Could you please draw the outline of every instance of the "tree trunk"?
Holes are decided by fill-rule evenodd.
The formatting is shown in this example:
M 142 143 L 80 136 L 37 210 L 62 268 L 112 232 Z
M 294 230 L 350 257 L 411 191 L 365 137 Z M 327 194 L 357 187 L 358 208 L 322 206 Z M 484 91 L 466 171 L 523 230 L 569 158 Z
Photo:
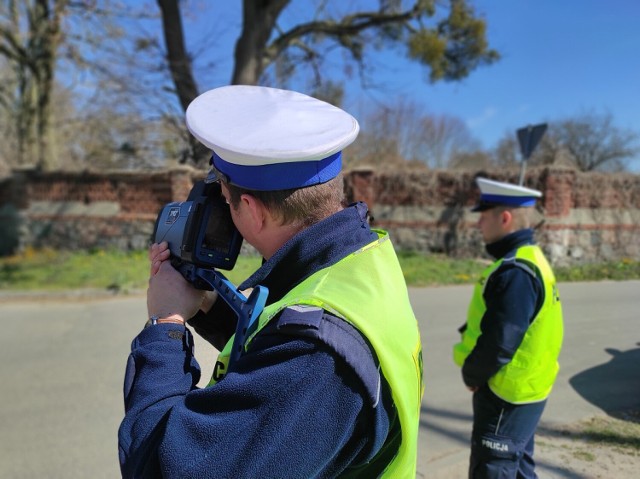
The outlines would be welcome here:
M 34 35 L 33 67 L 36 80 L 36 101 L 37 119 L 36 127 L 38 144 L 37 153 L 37 167 L 46 170 L 50 170 L 57 166 L 57 157 L 52 139 L 53 131 L 51 127 L 52 119 L 51 96 L 54 86 L 54 78 L 57 55 L 57 51 L 61 37 L 60 23 L 67 5 L 67 0 L 59 0 L 55 2 L 53 12 L 49 10 L 48 0 L 37 0 L 34 7 L 36 20 L 32 28 Z
M 178 96 L 179 100 L 185 112 L 190 102 L 198 96 L 198 89 L 192 71 L 191 61 L 185 47 L 184 34 L 178 0 L 156 0 L 162 12 L 163 31 L 167 52 L 167 56 L 169 67 Z
M 156 0 L 162 12 L 163 31 L 169 67 L 179 100 L 182 108 L 185 112 L 190 103 L 198 96 L 198 89 L 193 76 L 191 60 L 185 46 L 184 35 L 180 10 L 177 0 Z M 210 156 L 210 150 L 191 135 L 189 135 L 190 152 L 179 159 L 180 163 L 192 162 L 195 166 L 205 166 Z
M 236 43 L 235 50 L 235 61 L 231 84 L 257 85 L 266 66 L 263 55 L 277 19 L 281 12 L 291 0 L 243 0 L 243 28 L 241 34 Z

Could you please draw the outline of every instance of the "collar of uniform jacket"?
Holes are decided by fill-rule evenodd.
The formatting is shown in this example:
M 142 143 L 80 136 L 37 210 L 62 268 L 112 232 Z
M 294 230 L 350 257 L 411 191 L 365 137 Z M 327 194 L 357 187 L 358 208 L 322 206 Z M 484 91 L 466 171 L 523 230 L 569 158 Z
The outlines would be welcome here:
M 523 229 L 512 233 L 495 242 L 485 246 L 487 253 L 497 260 L 503 258 L 509 253 L 524 245 L 535 244 L 534 238 L 533 237 L 534 233 L 532 229 Z
M 268 305 L 277 301 L 295 285 L 317 271 L 333 264 L 377 239 L 376 233 L 372 232 L 367 221 L 367 206 L 360 201 L 302 231 L 286 243 L 251 276 L 239 286 L 240 291 L 260 285 L 265 286 L 269 289 Z

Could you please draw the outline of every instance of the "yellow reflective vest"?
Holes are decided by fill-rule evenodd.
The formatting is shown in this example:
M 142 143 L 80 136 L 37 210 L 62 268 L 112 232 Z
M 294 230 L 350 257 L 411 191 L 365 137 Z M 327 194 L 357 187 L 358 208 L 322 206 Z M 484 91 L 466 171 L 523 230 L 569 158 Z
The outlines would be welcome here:
M 257 329 L 249 335 L 245 343 L 246 350 L 254 336 L 285 308 L 295 305 L 306 305 L 317 306 L 350 323 L 365 336 L 375 351 L 383 374 L 389 385 L 400 423 L 402 439 L 398 452 L 383 473 L 382 477 L 397 478 L 415 478 L 417 457 L 417 442 L 421 401 L 423 393 L 422 350 L 417 322 L 410 304 L 406 284 L 391 242 L 386 232 L 374 230 L 380 238 L 360 250 L 346 257 L 337 263 L 315 273 L 296 286 L 279 301 L 267 306 L 259 317 Z M 233 337 L 217 358 L 219 363 L 227 363 Z M 360 474 L 367 474 L 360 469 Z
M 517 249 L 514 261 L 540 278 L 544 289 L 544 301 L 539 311 L 530 325 L 520 345 L 511 361 L 500 369 L 488 382 L 490 389 L 503 400 L 515 404 L 533 403 L 546 399 L 550 393 L 559 369 L 558 358 L 562 344 L 563 332 L 562 310 L 555 277 L 551 268 L 539 247 L 535 245 L 527 245 Z M 500 266 L 504 259 L 497 261 L 485 270 L 476 286 L 468 311 L 466 328 L 462 335 L 461 341 L 454 346 L 454 362 L 461 366 L 474 347 L 481 333 L 480 324 L 486 308 L 483 296 L 483 290 L 489 278 Z

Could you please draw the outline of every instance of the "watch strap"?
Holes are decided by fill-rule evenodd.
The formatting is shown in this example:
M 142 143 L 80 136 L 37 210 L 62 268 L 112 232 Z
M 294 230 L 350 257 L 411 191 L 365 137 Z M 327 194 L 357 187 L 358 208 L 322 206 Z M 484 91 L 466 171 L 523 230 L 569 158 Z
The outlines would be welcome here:
M 152 315 L 144 326 L 146 327 L 158 324 L 175 324 L 184 326 L 186 324 L 183 320 L 175 318 L 162 318 L 157 315 Z

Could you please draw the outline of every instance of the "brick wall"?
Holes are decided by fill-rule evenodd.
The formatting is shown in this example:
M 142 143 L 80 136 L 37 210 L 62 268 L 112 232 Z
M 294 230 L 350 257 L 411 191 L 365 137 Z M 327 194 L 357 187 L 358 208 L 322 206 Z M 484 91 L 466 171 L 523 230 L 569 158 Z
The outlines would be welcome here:
M 152 173 L 135 173 L 113 172 L 107 174 L 90 172 L 74 173 L 61 172 L 43 173 L 32 171 L 15 172 L 11 177 L 0 182 L 0 218 L 7 227 L 0 234 L 0 254 L 6 254 L 27 246 L 76 249 L 107 248 L 138 249 L 147 247 L 158 211 L 166 203 L 185 199 L 194 181 L 204 174 L 189 168 L 179 168 L 174 170 Z
M 204 172 L 184 167 L 155 173 L 78 173 L 19 171 L 0 182 L 0 254 L 7 254 L 25 246 L 82 249 L 115 247 L 125 249 L 143 248 L 147 246 L 158 210 L 167 202 L 185 200 L 193 183 L 204 176 Z M 583 173 L 571 169 L 544 168 L 528 170 L 524 185 L 543 191 L 534 222 L 539 242 L 555 264 L 640 257 L 640 175 Z M 482 256 L 485 249 L 476 227 L 477 215 L 468 211 L 479 196 L 474 181 L 477 172 L 407 170 L 395 172 L 361 169 L 345 172 L 345 193 L 349 201 L 366 201 L 372 212 L 374 226 L 389 230 L 396 248 L 430 252 L 440 252 L 459 257 Z M 493 179 L 517 183 L 520 171 L 487 171 L 482 174 Z
M 622 174 L 584 173 L 564 168 L 539 168 L 527 170 L 524 185 L 542 191 L 543 197 L 538 203 L 533 219 L 537 239 L 554 264 L 567 264 L 627 258 L 640 259 L 640 175 Z M 459 257 L 475 257 L 484 255 L 484 246 L 476 225 L 478 215 L 470 212 L 470 208 L 477 200 L 479 193 L 473 180 L 479 172 L 431 171 L 376 172 L 371 170 L 350 171 L 346 176 L 346 193 L 353 200 L 367 200 L 374 218 L 374 225 L 389 231 L 396 248 L 443 253 Z M 519 171 L 488 171 L 481 174 L 492 179 L 517 183 L 519 179 Z

